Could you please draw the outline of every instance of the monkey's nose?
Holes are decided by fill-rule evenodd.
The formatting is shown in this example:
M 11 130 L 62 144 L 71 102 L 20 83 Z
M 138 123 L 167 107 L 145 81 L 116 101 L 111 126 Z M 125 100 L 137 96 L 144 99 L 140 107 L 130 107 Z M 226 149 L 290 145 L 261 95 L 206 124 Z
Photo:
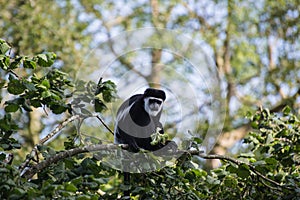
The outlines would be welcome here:
M 152 105 L 150 106 L 151 110 L 156 111 L 160 110 L 159 109 L 159 106 L 157 105 Z

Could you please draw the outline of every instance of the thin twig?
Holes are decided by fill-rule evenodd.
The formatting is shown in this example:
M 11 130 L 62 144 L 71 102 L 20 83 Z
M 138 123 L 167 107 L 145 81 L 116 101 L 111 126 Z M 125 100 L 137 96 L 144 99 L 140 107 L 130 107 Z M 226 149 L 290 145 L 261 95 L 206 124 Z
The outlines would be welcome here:
M 8 70 L 8 72 L 12 73 L 14 76 L 20 80 L 20 76 L 16 74 L 13 70 L 9 69 L 11 70 Z
M 73 115 L 73 116 L 60 123 L 55 129 L 46 136 L 40 140 L 38 144 L 36 144 L 25 161 L 24 162 L 19 168 L 19 169 L 22 175 L 23 171 L 28 165 L 30 161 L 34 159 L 37 155 L 38 149 L 37 150 L 38 145 L 42 145 L 47 142 L 47 141 L 53 137 L 69 123 L 80 117 L 79 115 Z
M 50 139 L 53 137 L 68 124 L 73 121 L 79 118 L 81 116 L 77 115 L 74 115 L 72 116 L 59 124 L 54 130 L 42 139 L 40 140 L 39 145 L 41 145 L 45 143 Z
M 104 121 L 103 121 L 101 117 L 99 117 L 99 115 L 94 116 L 101 122 L 108 131 L 114 135 L 114 132 L 107 126 L 109 125 L 106 125 Z
M 198 154 L 195 152 L 191 152 L 191 154 L 200 156 L 201 158 L 208 159 L 217 159 L 227 161 L 229 161 L 238 165 L 242 165 L 243 164 L 247 165 L 252 172 L 256 174 L 256 175 L 264 180 L 269 182 L 281 188 L 282 186 L 282 185 L 271 179 L 263 175 L 258 171 L 257 171 L 253 165 L 243 162 L 239 160 L 234 159 L 230 157 L 221 155 L 210 155 Z
M 42 145 L 44 144 L 52 138 L 68 124 L 73 121 L 81 117 L 79 116 L 81 115 L 74 115 L 72 116 L 59 124 L 55 129 L 46 136 L 40 140 L 38 144 L 36 144 L 25 161 L 24 162 L 19 168 L 21 174 L 25 173 L 23 170 L 28 166 L 31 160 L 34 160 L 35 156 L 36 158 L 38 154 L 38 148 L 37 150 L 38 145 Z M 113 134 L 114 134 L 113 132 L 98 115 L 93 115 L 89 117 L 96 117 L 104 126 L 107 130 Z

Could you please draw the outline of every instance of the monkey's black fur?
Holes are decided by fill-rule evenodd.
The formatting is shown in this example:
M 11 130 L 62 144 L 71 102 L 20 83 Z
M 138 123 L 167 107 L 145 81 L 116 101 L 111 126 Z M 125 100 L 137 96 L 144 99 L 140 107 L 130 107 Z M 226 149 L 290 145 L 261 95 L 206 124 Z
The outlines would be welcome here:
M 115 132 L 115 143 L 122 144 L 128 144 L 130 151 L 138 152 L 140 148 L 151 151 L 157 150 L 165 146 L 161 144 L 151 145 L 151 134 L 155 133 L 157 128 L 160 128 L 160 133 L 163 134 L 163 129 L 162 125 L 159 121 L 161 116 L 162 108 L 156 116 L 150 116 L 145 109 L 145 98 L 149 97 L 153 97 L 158 99 L 158 103 L 162 103 L 166 98 L 165 91 L 149 88 L 142 94 L 137 94 L 131 97 L 124 102 L 120 107 L 117 113 L 117 120 Z
M 164 133 L 162 124 L 159 122 L 161 116 L 163 103 L 166 98 L 165 91 L 149 88 L 142 94 L 137 94 L 131 97 L 124 102 L 120 107 L 117 113 L 117 118 L 115 127 L 115 131 L 114 135 L 115 143 L 120 144 L 129 144 L 129 151 L 137 152 L 141 149 L 143 149 L 151 151 L 155 151 L 160 149 L 167 145 L 167 150 L 172 149 L 170 150 L 175 151 L 177 147 L 176 143 L 172 141 L 167 141 L 165 144 L 159 143 L 155 145 L 151 145 L 151 135 L 157 131 L 157 128 L 160 128 L 160 133 L 163 134 Z M 126 168 L 129 165 L 124 163 L 124 185 L 130 185 L 130 174 Z M 123 192 L 125 196 L 130 196 L 130 189 Z M 146 105 L 145 99 L 147 99 L 148 105 Z M 152 107 L 149 105 L 156 105 L 156 107 Z

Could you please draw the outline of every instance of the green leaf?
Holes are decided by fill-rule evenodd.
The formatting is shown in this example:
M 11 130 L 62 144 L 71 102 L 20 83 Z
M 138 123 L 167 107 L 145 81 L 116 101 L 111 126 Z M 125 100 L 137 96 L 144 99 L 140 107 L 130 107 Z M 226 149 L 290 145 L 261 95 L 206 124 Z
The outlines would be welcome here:
M 253 152 L 249 152 L 247 153 L 241 153 L 239 157 L 250 158 L 254 157 L 255 156 Z
M 266 158 L 265 161 L 267 164 L 272 165 L 277 165 L 278 161 L 276 159 L 272 158 Z
M 48 67 L 48 63 L 47 65 L 48 61 L 47 56 L 44 54 L 41 54 L 37 55 L 37 57 L 38 61 L 37 61 L 40 66 L 44 67 Z
M 30 102 L 31 105 L 36 108 L 43 106 L 42 105 L 40 101 L 41 100 L 35 99 L 31 99 Z
M 103 102 L 103 100 L 102 102 L 99 98 L 95 98 L 95 106 L 94 104 L 95 108 L 95 111 L 100 113 L 104 111 L 104 110 L 108 108 L 106 106 Z
M 20 80 L 14 79 L 12 79 L 8 84 L 8 92 L 11 94 L 17 95 L 23 93 L 25 89 L 25 87 Z
M 198 137 L 194 137 L 193 140 L 195 142 L 198 144 L 202 144 L 203 140 L 202 139 Z
M 22 105 L 22 107 L 25 111 L 30 112 L 32 111 L 32 109 L 28 103 L 26 102 L 28 101 L 24 101 Z
M 19 57 L 15 58 L 13 62 L 11 63 L 9 67 L 10 69 L 14 69 L 18 68 L 21 63 L 23 59 L 22 55 L 21 57 Z
M 37 60 L 37 63 L 42 67 L 50 67 L 54 62 L 56 58 L 56 54 L 55 54 L 51 52 L 49 53 L 43 54 L 39 54 L 36 56 Z
M 191 172 L 187 172 L 185 175 L 185 178 L 189 180 L 190 181 L 194 180 L 195 178 L 195 174 Z
M 42 84 L 38 84 L 40 85 L 37 85 L 37 89 L 38 88 L 45 91 L 49 89 L 48 88 Z
M 45 54 L 39 54 L 38 53 L 37 58 L 43 60 L 44 62 L 48 62 L 47 55 Z
M 80 176 L 76 178 L 75 178 L 71 181 L 73 185 L 74 184 L 75 185 L 82 184 L 83 180 L 84 179 Z
M 35 69 L 36 69 L 36 63 L 33 61 L 29 59 L 25 59 L 27 60 L 24 60 L 23 64 L 24 68 Z
M 91 200 L 91 196 L 87 195 L 79 195 L 81 196 L 76 196 L 76 200 Z M 97 199 L 98 199 L 98 198 L 97 197 Z
M 10 195 L 10 198 L 13 199 L 19 199 L 23 197 L 26 193 L 27 192 L 20 188 L 14 188 L 14 189 L 11 194 L 13 195 Z
M 228 187 L 236 187 L 238 183 L 237 179 L 231 176 L 226 176 L 224 181 L 224 185 Z
M 50 108 L 54 114 L 60 114 L 66 111 L 69 107 L 65 105 L 61 105 L 55 104 L 56 105 L 51 105 Z
M 43 85 L 48 89 L 50 88 L 50 84 L 49 80 L 45 79 L 40 83 Z
M 10 60 L 8 56 L 0 55 L 0 68 L 4 69 L 2 70 L 7 70 L 9 67 Z
M 236 173 L 238 170 L 238 168 L 232 165 L 230 165 L 226 167 L 226 170 L 230 172 L 231 173 Z
M 288 115 L 292 112 L 291 111 L 290 105 L 289 107 L 288 105 L 284 107 L 282 111 L 284 115 Z
M 17 104 L 10 104 L 6 106 L 5 109 L 6 112 L 15 112 L 19 109 L 19 105 Z
M 4 54 L 11 48 L 5 40 L 0 39 L 0 54 Z
M 245 164 L 240 164 L 242 165 L 239 165 L 237 173 L 238 176 L 242 178 L 248 178 L 250 175 L 249 166 Z
M 36 91 L 37 90 L 34 84 L 30 82 L 26 81 L 22 83 L 24 84 L 24 86 L 30 91 Z
M 259 166 L 264 165 L 267 163 L 263 160 L 258 160 L 260 161 L 257 161 L 251 164 L 255 165 L 253 166 Z
M 78 189 L 74 184 L 70 183 L 65 183 L 65 189 L 68 191 L 72 192 L 76 192 Z
M 51 94 L 51 98 L 55 99 L 56 100 L 61 100 L 62 98 L 58 95 L 52 92 Z

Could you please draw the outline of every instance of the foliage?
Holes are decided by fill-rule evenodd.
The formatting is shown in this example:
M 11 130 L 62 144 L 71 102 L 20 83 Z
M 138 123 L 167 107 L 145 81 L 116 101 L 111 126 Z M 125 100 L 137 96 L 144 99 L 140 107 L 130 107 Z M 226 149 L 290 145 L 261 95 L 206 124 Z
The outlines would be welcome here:
M 225 125 L 225 132 L 244 125 L 249 122 L 243 118 L 247 110 L 255 111 L 258 105 L 271 108 L 247 115 L 253 129 L 247 138 L 243 139 L 243 145 L 248 149 L 233 160 L 226 157 L 218 157 L 224 162 L 221 167 L 208 171 L 200 169 L 206 161 L 197 156 L 185 155 L 180 158 L 176 166 L 167 167 L 157 172 L 133 175 L 131 189 L 133 199 L 288 199 L 299 199 L 299 117 L 293 114 L 299 110 L 299 13 L 299 2 L 295 0 L 281 1 L 254 1 L 244 0 L 179 2 L 175 1 L 131 1 L 100 1 L 96 0 L 54 1 L 50 2 L 43 0 L 20 1 L 16 0 L 0 1 L 1 7 L 0 36 L 8 41 L 0 40 L 0 98 L 2 107 L 0 113 L 0 199 L 119 199 L 128 186 L 123 184 L 122 175 L 118 172 L 105 166 L 98 160 L 88 154 L 83 154 L 54 163 L 41 172 L 30 181 L 20 176 L 20 159 L 32 158 L 29 167 L 56 154 L 58 148 L 68 150 L 78 146 L 79 133 L 72 129 L 64 129 L 61 137 L 48 146 L 38 145 L 39 158 L 33 157 L 28 152 L 30 139 L 50 130 L 54 124 L 74 113 L 88 117 L 94 110 L 102 114 L 115 95 L 115 85 L 109 81 L 96 83 L 92 82 L 75 82 L 65 72 L 75 72 L 82 63 L 82 59 L 87 53 L 87 46 L 95 47 L 101 41 L 122 31 L 151 26 L 181 30 L 196 40 L 203 38 L 213 53 L 216 64 L 226 86 L 228 118 Z M 119 66 L 130 69 L 133 58 L 129 58 L 128 62 L 120 59 L 117 68 L 122 73 L 128 72 Z M 40 122 L 44 127 L 36 132 L 30 133 L 31 122 Z M 33 119 L 28 116 L 38 111 L 44 112 L 43 118 Z M 175 59 L 164 64 L 176 67 L 179 62 Z M 200 124 L 199 132 L 205 132 L 208 124 Z M 113 50 L 118 48 L 117 44 L 110 47 L 104 47 L 105 51 Z M 42 120 L 53 117 L 57 121 L 48 123 Z M 100 62 L 94 58 L 85 60 L 94 64 Z M 93 68 L 86 67 L 84 71 L 90 74 Z M 89 34 L 93 34 L 94 40 L 90 41 Z M 164 56 L 156 62 L 163 62 Z M 105 58 L 99 54 L 100 60 Z M 207 156 L 203 159 L 212 159 Z M 133 78 L 126 81 L 137 80 Z
M 89 188 L 96 192 L 100 183 L 106 183 L 111 173 L 109 169 L 105 172 L 108 176 L 101 175 L 94 177 L 98 172 L 96 161 L 92 159 L 79 157 L 74 159 L 70 158 L 55 165 L 40 173 L 37 179 L 29 181 L 21 177 L 16 165 L 10 165 L 13 159 L 13 154 L 8 151 L 22 148 L 21 144 L 16 140 L 14 136 L 20 128 L 17 121 L 12 117 L 14 113 L 21 113 L 31 112 L 36 108 L 42 107 L 46 113 L 47 108 L 55 114 L 60 114 L 67 111 L 71 114 L 75 112 L 76 106 L 80 108 L 80 102 L 94 103 L 96 112 L 103 111 L 106 107 L 104 103 L 100 104 L 95 103 L 95 101 L 108 103 L 115 98 L 116 87 L 113 82 L 100 80 L 98 84 L 81 82 L 82 88 L 80 95 L 73 98 L 73 104 L 67 102 L 74 94 L 71 89 L 74 85 L 67 74 L 57 69 L 49 69 L 44 76 L 39 77 L 34 74 L 30 76 L 27 75 L 21 76 L 16 73 L 21 71 L 30 72 L 25 70 L 34 70 L 38 68 L 46 68 L 51 67 L 55 60 L 56 56 L 54 53 L 49 53 L 39 54 L 33 57 L 25 56 L 21 56 L 11 57 L 9 53 L 11 48 L 4 40 L 0 40 L 1 73 L 6 74 L 7 80 L 2 80 L 1 91 L 6 90 L 9 94 L 9 100 L 4 101 L 4 113 L 0 120 L 0 126 L 1 170 L 1 199 L 17 199 L 24 198 L 28 199 L 37 198 L 50 198 L 72 196 L 75 192 L 85 200 L 85 194 L 77 193 L 82 189 L 88 189 L 84 191 L 89 193 Z M 38 146 L 38 149 L 42 156 L 46 159 L 56 154 L 55 150 L 46 146 Z M 66 143 L 65 150 L 75 146 L 74 139 L 75 135 L 71 135 Z M 65 183 L 66 179 L 78 178 L 81 173 L 85 178 L 76 179 L 69 183 Z M 90 183 L 87 182 L 91 179 L 96 182 Z M 82 108 L 79 113 L 84 114 Z M 88 98 L 85 102 L 83 97 Z M 29 159 L 32 156 L 28 155 Z
M 299 142 L 300 138 L 299 129 L 300 122 L 298 118 L 290 112 L 291 108 L 287 107 L 280 113 L 272 114 L 266 109 L 257 112 L 253 116 L 249 114 L 253 126 L 253 130 L 248 137 L 244 140 L 244 144 L 249 146 L 249 151 L 240 155 L 238 161 L 223 157 L 224 162 L 222 166 L 208 172 L 195 167 L 195 158 L 189 157 L 180 165 L 163 169 L 158 172 L 151 173 L 140 176 L 134 176 L 133 195 L 137 195 L 139 199 L 146 199 L 150 197 L 153 199 L 297 199 L 300 197 L 299 166 Z
M 132 199 L 263 199 L 296 199 L 300 197 L 299 170 L 299 119 L 290 112 L 290 108 L 286 107 L 281 114 L 272 114 L 266 109 L 259 111 L 253 115 L 249 115 L 254 129 L 244 143 L 249 146 L 249 152 L 242 153 L 238 160 L 221 157 L 224 161 L 223 166 L 208 172 L 200 168 L 198 156 L 194 156 L 187 154 L 183 155 L 175 166 L 167 167 L 155 172 L 140 174 L 132 174 L 132 181 L 130 187 Z M 5 155 L 1 154 L 1 198 L 16 199 L 22 198 L 29 199 L 35 198 L 46 199 L 58 198 L 75 199 L 113 199 L 120 198 L 123 191 L 127 190 L 128 186 L 124 185 L 120 173 L 104 165 L 96 158 L 81 154 L 65 159 L 53 164 L 44 170 L 38 173 L 38 177 L 30 181 L 21 177 L 16 166 L 5 163 Z M 54 149 L 43 146 L 38 149 L 45 159 L 49 158 L 57 153 Z M 209 159 L 214 157 L 202 156 Z
M 11 162 L 10 158 L 12 149 L 22 148 L 18 141 L 11 136 L 18 129 L 17 122 L 11 117 L 14 112 L 31 112 L 33 107 L 48 107 L 52 112 L 57 114 L 68 111 L 72 113 L 76 108 L 81 108 L 80 112 L 84 113 L 80 104 L 80 99 L 85 103 L 93 103 L 93 98 L 102 103 L 102 107 L 95 103 L 95 110 L 102 112 L 105 108 L 104 102 L 111 102 L 115 94 L 115 85 L 110 81 L 103 82 L 101 78 L 98 83 L 80 83 L 82 87 L 77 87 L 79 92 L 73 107 L 66 100 L 75 93 L 69 93 L 73 84 L 66 74 L 58 70 L 50 70 L 43 76 L 39 78 L 33 75 L 28 77 L 17 75 L 14 70 L 19 68 L 30 69 L 40 67 L 49 67 L 54 62 L 55 54 L 51 53 L 41 54 L 31 57 L 24 56 L 12 58 L 7 55 L 10 48 L 6 42 L 1 39 L 1 46 L 2 70 L 9 74 L 2 86 L 2 90 L 6 89 L 11 95 L 11 99 L 4 102 L 6 114 L 0 119 L 1 137 L 0 192 L 1 199 L 51 199 L 55 198 L 78 199 L 114 199 L 122 197 L 122 193 L 130 188 L 132 199 L 256 199 L 274 199 L 281 198 L 296 199 L 300 197 L 299 170 L 300 133 L 299 135 L 300 120 L 291 111 L 291 107 L 285 107 L 281 113 L 271 113 L 266 109 L 261 110 L 253 115 L 249 114 L 253 130 L 243 142 L 248 146 L 249 151 L 240 154 L 239 159 L 234 159 L 226 157 L 212 157 L 200 154 L 200 157 L 207 159 L 217 158 L 225 161 L 221 167 L 208 171 L 201 169 L 202 163 L 198 156 L 187 154 L 182 155 L 175 166 L 166 167 L 158 171 L 141 174 L 133 174 L 131 185 L 124 185 L 121 174 L 117 171 L 106 166 L 97 158 L 88 154 L 81 154 L 58 161 L 39 172 L 37 176 L 30 181 L 20 175 L 17 165 Z M 37 149 L 44 160 L 50 158 L 59 152 L 49 146 L 39 145 Z M 71 149 L 77 146 L 74 142 L 77 134 L 69 136 L 65 144 L 65 149 Z M 88 97 L 85 101 L 82 97 Z
M 73 4 L 68 1 L 63 2 L 59 1 L 53 1 L 50 3 L 44 0 L 24 1 L 13 0 L 9 1 L 5 1 L 1 0 L 1 28 L 0 33 L 1 37 L 8 41 L 13 47 L 12 51 L 16 54 L 28 55 L 37 54 L 46 51 L 50 52 L 55 51 L 57 55 L 57 59 L 63 62 L 64 71 L 72 71 L 79 66 L 79 62 L 81 62 L 78 58 L 84 51 L 86 44 L 89 40 L 89 37 L 83 33 L 89 24 L 79 20 L 80 12 L 76 11 Z M 62 55 L 70 55 L 67 57 Z
M 25 111 L 30 112 L 34 108 L 43 107 L 47 106 L 54 114 L 59 114 L 69 109 L 70 112 L 70 106 L 65 100 L 68 95 L 65 90 L 72 86 L 67 74 L 55 69 L 49 70 L 44 76 L 40 77 L 34 74 L 28 77 L 27 76 L 21 77 L 14 70 L 33 70 L 38 67 L 50 67 L 54 62 L 56 55 L 52 53 L 39 54 L 33 57 L 23 56 L 16 56 L 15 58 L 11 58 L 9 54 L 7 54 L 11 47 L 3 40 L 0 40 L 0 45 L 1 53 L 0 57 L 1 61 L 0 66 L 3 71 L 1 72 L 8 74 L 7 80 L 2 80 L 1 89 L 6 89 L 11 98 L 5 101 L 4 104 L 5 115 L 1 120 L 1 133 L 4 138 L 8 139 L 13 131 L 17 129 L 16 122 L 12 121 L 12 113 Z M 16 142 L 13 138 L 12 142 Z M 6 148 L 11 148 L 10 146 Z

